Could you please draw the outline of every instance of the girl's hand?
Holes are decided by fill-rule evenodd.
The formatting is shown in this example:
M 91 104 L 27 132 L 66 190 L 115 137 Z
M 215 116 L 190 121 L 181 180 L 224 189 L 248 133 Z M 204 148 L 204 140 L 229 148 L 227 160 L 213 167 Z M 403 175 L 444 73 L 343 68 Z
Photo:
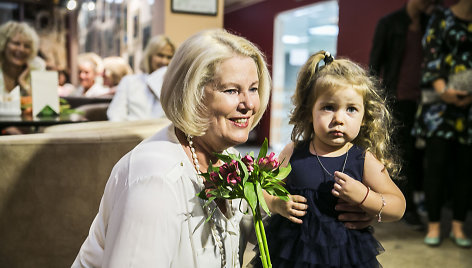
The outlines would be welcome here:
M 332 194 L 337 197 L 342 199 L 349 203 L 356 204 L 361 203 L 366 193 L 367 189 L 365 185 L 360 182 L 341 172 L 337 171 L 334 174 L 335 182 L 332 190 Z
M 274 213 L 277 213 L 295 223 L 300 224 L 304 222 L 299 218 L 305 215 L 308 207 L 306 198 L 302 196 L 298 195 L 289 195 L 290 201 L 285 201 L 277 197 L 273 197 L 272 201 L 269 206 L 270 210 Z

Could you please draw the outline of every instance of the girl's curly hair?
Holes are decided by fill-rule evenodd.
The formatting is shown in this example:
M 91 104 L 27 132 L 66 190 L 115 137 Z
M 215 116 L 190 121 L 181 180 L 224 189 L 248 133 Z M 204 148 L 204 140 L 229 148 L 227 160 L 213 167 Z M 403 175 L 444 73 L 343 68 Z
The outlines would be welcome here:
M 313 137 L 314 133 L 312 121 L 312 109 L 317 99 L 323 92 L 335 90 L 341 87 L 351 86 L 363 96 L 365 111 L 360 131 L 358 135 L 352 142 L 366 151 L 369 151 L 384 165 L 392 178 L 398 177 L 400 170 L 400 163 L 398 157 L 397 150 L 392 142 L 391 136 L 394 129 L 394 119 L 388 107 L 386 95 L 380 86 L 379 80 L 372 76 L 363 68 L 357 64 L 347 59 L 325 60 L 325 51 L 319 51 L 311 56 L 299 72 L 295 94 L 292 98 L 295 107 L 291 114 L 289 123 L 294 125 L 291 136 L 292 141 L 296 144 L 310 141 Z M 320 67 L 321 60 L 329 62 Z

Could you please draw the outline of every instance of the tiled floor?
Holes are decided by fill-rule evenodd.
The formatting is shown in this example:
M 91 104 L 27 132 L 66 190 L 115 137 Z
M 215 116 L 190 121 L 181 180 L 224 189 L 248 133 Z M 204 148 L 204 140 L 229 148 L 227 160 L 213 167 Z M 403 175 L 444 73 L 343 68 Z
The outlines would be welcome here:
M 439 247 L 434 248 L 427 246 L 423 243 L 423 239 L 426 233 L 423 231 L 416 231 L 402 222 L 376 224 L 375 229 L 375 237 L 381 242 L 386 251 L 377 258 L 384 268 L 405 267 L 419 268 L 423 267 L 434 268 L 434 267 L 443 268 L 447 267 L 460 268 L 472 267 L 472 249 L 465 249 L 457 247 L 448 237 L 450 230 L 451 211 L 446 208 L 443 210 L 442 231 L 442 242 Z M 468 217 L 465 223 L 465 231 L 468 236 L 472 238 L 472 213 L 469 213 Z
M 376 224 L 374 236 L 379 240 L 385 249 L 385 252 L 378 256 L 378 259 L 384 268 L 468 268 L 472 267 L 472 249 L 463 249 L 456 246 L 446 235 L 449 234 L 450 226 L 448 222 L 450 218 L 450 212 L 445 208 L 444 213 L 443 235 L 444 237 L 440 246 L 433 248 L 423 244 L 423 239 L 425 235 L 425 231 L 417 231 L 402 222 Z M 472 213 L 469 213 L 466 223 L 466 233 L 472 238 Z M 243 267 L 252 267 L 246 264 L 255 256 L 251 250 L 247 250 L 245 254 Z M 253 248 L 252 246 L 247 248 Z

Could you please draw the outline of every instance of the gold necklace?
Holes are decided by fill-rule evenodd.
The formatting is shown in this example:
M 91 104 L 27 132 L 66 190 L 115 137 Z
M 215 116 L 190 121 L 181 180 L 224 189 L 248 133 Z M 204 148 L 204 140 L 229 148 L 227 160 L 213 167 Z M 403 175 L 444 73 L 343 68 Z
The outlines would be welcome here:
M 315 155 L 320 165 L 325 172 L 330 176 L 334 178 L 334 175 L 329 172 L 324 166 L 320 160 L 320 159 L 316 151 L 313 140 L 311 140 L 311 144 L 312 144 Z M 349 150 L 349 145 L 348 148 L 346 152 L 346 156 L 343 164 L 342 171 L 340 172 L 344 173 L 345 167 L 347 161 Z

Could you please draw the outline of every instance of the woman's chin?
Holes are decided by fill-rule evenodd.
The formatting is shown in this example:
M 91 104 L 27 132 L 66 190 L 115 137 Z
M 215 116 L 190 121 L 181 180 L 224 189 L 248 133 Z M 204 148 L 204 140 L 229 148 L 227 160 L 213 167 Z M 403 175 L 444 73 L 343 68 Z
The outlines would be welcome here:
M 232 138 L 231 141 L 231 145 L 232 143 L 231 147 L 239 145 L 246 143 L 248 139 L 248 135 L 244 135 L 246 136 L 241 136 Z

